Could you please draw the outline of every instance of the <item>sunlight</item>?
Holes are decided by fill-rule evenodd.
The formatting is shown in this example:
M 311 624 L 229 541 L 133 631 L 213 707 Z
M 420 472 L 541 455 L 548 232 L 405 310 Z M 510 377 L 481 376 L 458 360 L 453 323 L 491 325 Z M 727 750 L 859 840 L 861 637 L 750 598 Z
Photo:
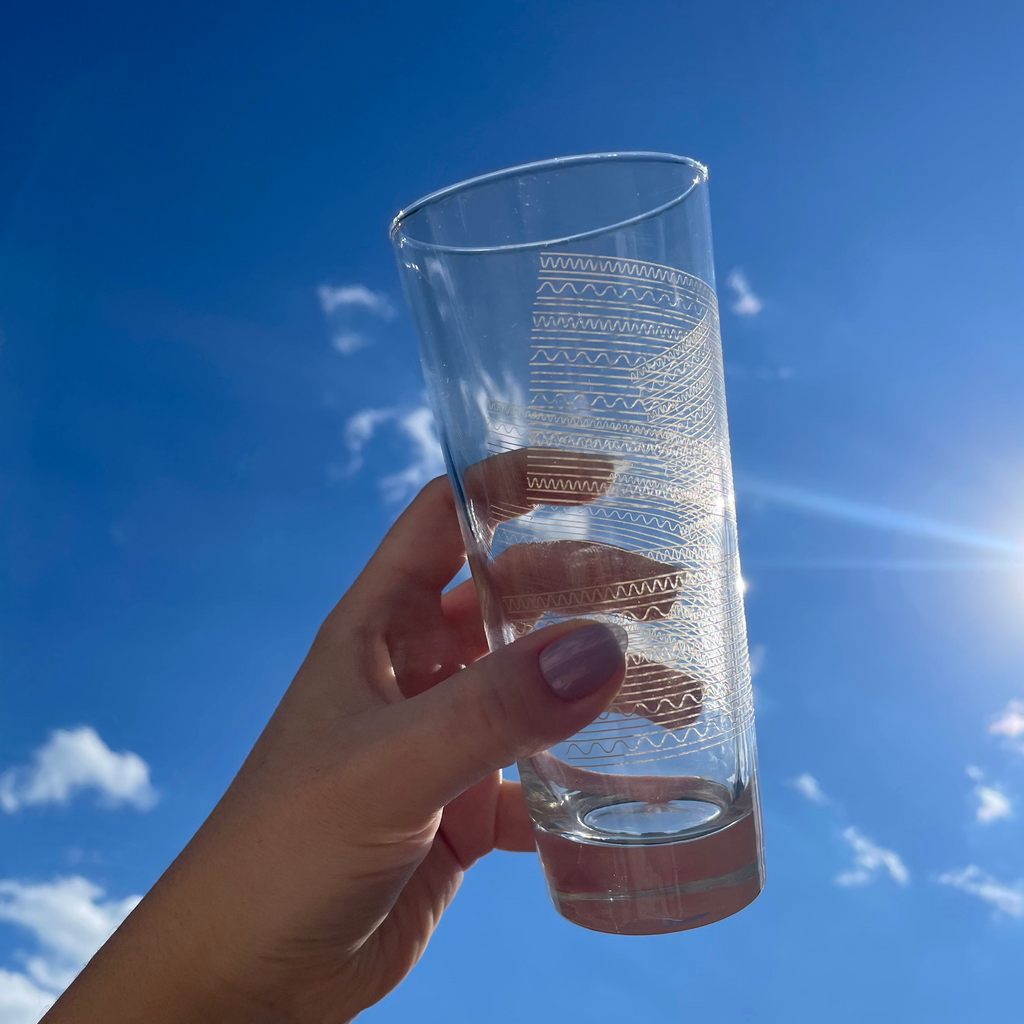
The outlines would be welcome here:
M 1018 556 L 1024 556 L 1024 546 L 1019 542 L 972 528 L 942 522 L 888 508 L 815 493 L 799 488 L 742 477 L 737 483 L 739 492 L 774 503 L 873 528 Z

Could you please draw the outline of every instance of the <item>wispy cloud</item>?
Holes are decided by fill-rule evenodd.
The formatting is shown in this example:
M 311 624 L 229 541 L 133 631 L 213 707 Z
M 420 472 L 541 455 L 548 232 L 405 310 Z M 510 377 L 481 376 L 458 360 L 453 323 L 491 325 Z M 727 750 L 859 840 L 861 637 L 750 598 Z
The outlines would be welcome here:
M 741 268 L 735 268 L 727 275 L 727 283 L 733 290 L 737 297 L 731 308 L 734 313 L 743 316 L 750 316 L 758 314 L 763 309 L 763 304 L 760 299 L 752 290 L 745 274 Z
M 968 765 L 965 770 L 968 777 L 978 784 L 972 792 L 979 802 L 976 811 L 976 820 L 982 824 L 988 824 L 1003 818 L 1008 818 L 1012 816 L 1013 809 L 1012 800 L 996 786 L 982 785 L 985 775 L 981 768 L 975 765 Z
M 879 846 L 867 838 L 855 828 L 851 826 L 842 831 L 843 837 L 854 852 L 854 866 L 836 877 L 836 883 L 842 886 L 860 886 L 868 883 L 886 872 L 893 880 L 901 885 L 907 885 L 910 880 L 910 873 L 896 852 Z
M 1002 736 L 1010 747 L 1020 753 L 1024 754 L 1024 701 L 1016 700 L 1011 700 L 1006 707 L 990 725 L 988 730 L 991 735 Z
M 989 824 L 1003 818 L 1009 818 L 1012 814 L 1012 804 L 1009 798 L 1000 790 L 994 787 L 986 786 L 976 786 L 973 792 L 980 803 L 976 810 L 976 820 L 983 824 Z
M 342 308 L 362 308 L 385 319 L 394 318 L 395 310 L 387 296 L 383 293 L 373 291 L 363 284 L 350 284 L 340 286 L 320 285 L 317 292 L 324 313 L 329 315 Z
M 350 355 L 371 344 L 372 340 L 365 332 L 357 329 L 357 312 L 385 320 L 392 320 L 396 314 L 395 308 L 385 293 L 374 291 L 362 284 L 347 284 L 339 286 L 322 285 L 317 288 L 317 293 L 323 313 L 335 329 L 331 346 L 342 355 Z
M 351 476 L 364 466 L 364 449 L 383 426 L 389 426 L 400 434 L 409 446 L 410 461 L 402 470 L 379 479 L 378 484 L 386 500 L 390 502 L 399 502 L 410 498 L 429 481 L 445 472 L 444 458 L 436 433 L 430 408 L 424 405 L 411 408 L 364 409 L 351 416 L 346 424 L 344 435 L 349 457 L 347 465 L 330 467 L 331 474 L 335 479 Z
M 352 415 L 346 423 L 344 431 L 344 439 L 349 455 L 349 462 L 344 467 L 333 466 L 333 475 L 337 478 L 353 475 L 361 469 L 364 463 L 363 450 L 381 425 L 393 421 L 397 415 L 397 410 L 386 408 L 381 409 L 367 408 Z
M 92 790 L 99 795 L 101 805 L 111 807 L 127 805 L 143 811 L 150 808 L 157 802 L 157 793 L 150 784 L 150 766 L 138 755 L 129 751 L 118 753 L 111 750 L 92 727 L 82 726 L 76 728 L 54 730 L 47 741 L 34 752 L 31 763 L 8 769 L 0 775 L 0 808 L 11 814 L 23 807 L 50 804 L 67 804 L 73 796 L 84 790 Z
M 335 335 L 332 339 L 332 347 L 338 352 L 343 355 L 350 355 L 371 343 L 365 335 L 352 331 L 347 331 Z
M 1024 879 L 1008 884 L 999 881 L 976 865 L 971 865 L 965 868 L 945 873 L 938 878 L 939 884 L 947 885 L 979 898 L 993 907 L 999 912 L 1017 918 L 1024 918 Z
M 122 900 L 106 901 L 104 890 L 81 876 L 71 876 L 44 883 L 29 884 L 14 880 L 0 880 L 0 920 L 20 927 L 32 936 L 37 948 L 33 951 L 20 950 L 16 953 L 25 971 L 0 970 L 0 1019 L 6 1024 L 33 1024 L 139 902 L 142 897 L 134 895 Z
M 846 826 L 842 832 L 842 837 L 851 849 L 854 856 L 853 865 L 835 877 L 836 884 L 845 887 L 863 886 L 887 875 L 900 885 L 907 885 L 910 880 L 910 873 L 897 852 L 877 845 L 854 826 Z M 833 815 L 838 817 L 839 809 L 825 793 L 814 776 L 805 772 L 790 781 L 793 787 L 812 803 L 831 808 Z
M 429 481 L 445 472 L 444 456 L 436 434 L 432 413 L 428 407 L 419 407 L 403 415 L 398 421 L 398 427 L 412 445 L 412 461 L 402 470 L 381 480 L 380 485 L 386 499 L 393 502 L 405 500 L 412 497 Z
M 1018 556 L 1024 555 L 1024 544 L 967 527 L 950 524 L 887 508 L 816 493 L 799 488 L 742 477 L 737 482 L 741 493 L 805 511 L 870 527 Z
M 816 778 L 810 774 L 805 772 L 793 779 L 792 784 L 804 797 L 812 802 L 822 805 L 828 803 L 828 799 L 822 790 Z

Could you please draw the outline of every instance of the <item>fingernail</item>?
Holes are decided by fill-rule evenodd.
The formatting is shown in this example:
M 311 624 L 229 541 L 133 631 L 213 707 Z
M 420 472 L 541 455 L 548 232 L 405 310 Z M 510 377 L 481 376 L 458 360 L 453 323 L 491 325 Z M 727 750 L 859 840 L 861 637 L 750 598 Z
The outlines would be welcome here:
M 539 665 L 542 676 L 557 696 L 568 701 L 577 700 L 593 692 L 605 683 L 621 665 L 628 645 L 628 636 L 625 629 L 618 625 L 595 623 L 563 636 L 543 649 L 539 656 Z

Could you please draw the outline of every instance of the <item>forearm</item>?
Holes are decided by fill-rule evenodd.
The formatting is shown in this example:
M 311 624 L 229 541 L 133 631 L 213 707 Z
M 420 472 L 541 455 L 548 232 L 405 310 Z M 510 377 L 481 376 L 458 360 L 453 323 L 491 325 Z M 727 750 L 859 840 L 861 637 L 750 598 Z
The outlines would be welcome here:
M 228 1021 L 215 979 L 206 971 L 190 968 L 167 923 L 161 922 L 152 905 L 144 901 L 94 957 L 44 1018 L 45 1024 L 182 1024 L 201 1024 Z
M 262 1009 L 230 983 L 231 953 L 217 933 L 225 909 L 217 899 L 227 891 L 222 863 L 209 851 L 203 853 L 209 821 L 45 1016 L 43 1024 L 236 1024 L 280 1024 L 288 1018 Z

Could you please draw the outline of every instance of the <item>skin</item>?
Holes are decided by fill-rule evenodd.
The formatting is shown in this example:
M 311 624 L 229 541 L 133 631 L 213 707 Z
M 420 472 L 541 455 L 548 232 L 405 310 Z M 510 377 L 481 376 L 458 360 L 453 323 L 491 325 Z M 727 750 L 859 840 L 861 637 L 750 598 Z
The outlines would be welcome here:
M 488 655 L 477 590 L 471 581 L 442 593 L 467 559 L 448 479 L 430 482 L 390 531 L 362 574 L 326 619 L 298 673 L 230 788 L 182 854 L 44 1018 L 46 1024 L 214 1024 L 343 1024 L 390 992 L 417 962 L 471 864 L 495 849 L 528 852 L 536 848 L 520 784 L 502 780 L 500 769 L 572 736 L 609 707 L 669 724 L 699 712 L 700 686 L 688 677 L 638 658 L 623 662 L 589 694 L 569 702 L 555 695 L 541 674 L 537 659 L 546 646 L 590 622 L 579 618 L 536 631 L 538 612 L 510 616 L 522 639 Z M 505 595 L 575 594 L 564 613 L 614 612 L 643 621 L 666 615 L 683 584 L 683 570 L 612 546 L 583 541 L 514 544 L 477 573 L 483 602 L 501 604 Z M 545 449 L 523 449 L 486 459 L 465 472 L 466 499 L 485 537 L 537 506 L 580 505 L 604 496 L 614 483 L 615 463 L 604 457 Z M 656 581 L 655 589 L 608 599 L 609 587 Z M 663 780 L 637 778 L 647 798 L 658 799 Z
M 367 567 L 324 623 L 280 705 L 228 791 L 182 854 L 44 1018 L 46 1024 L 185 1024 L 189 1022 L 343 1024 L 390 992 L 417 962 L 469 866 L 492 850 L 532 851 L 535 845 L 520 785 L 501 779 L 500 768 L 544 749 L 578 731 L 613 702 L 626 674 L 624 662 L 592 693 L 572 702 L 557 697 L 541 676 L 537 657 L 546 645 L 589 622 L 579 619 L 542 629 L 488 656 L 475 589 L 471 582 L 441 593 L 466 560 L 450 487 L 443 477 L 429 484 L 393 527 Z

